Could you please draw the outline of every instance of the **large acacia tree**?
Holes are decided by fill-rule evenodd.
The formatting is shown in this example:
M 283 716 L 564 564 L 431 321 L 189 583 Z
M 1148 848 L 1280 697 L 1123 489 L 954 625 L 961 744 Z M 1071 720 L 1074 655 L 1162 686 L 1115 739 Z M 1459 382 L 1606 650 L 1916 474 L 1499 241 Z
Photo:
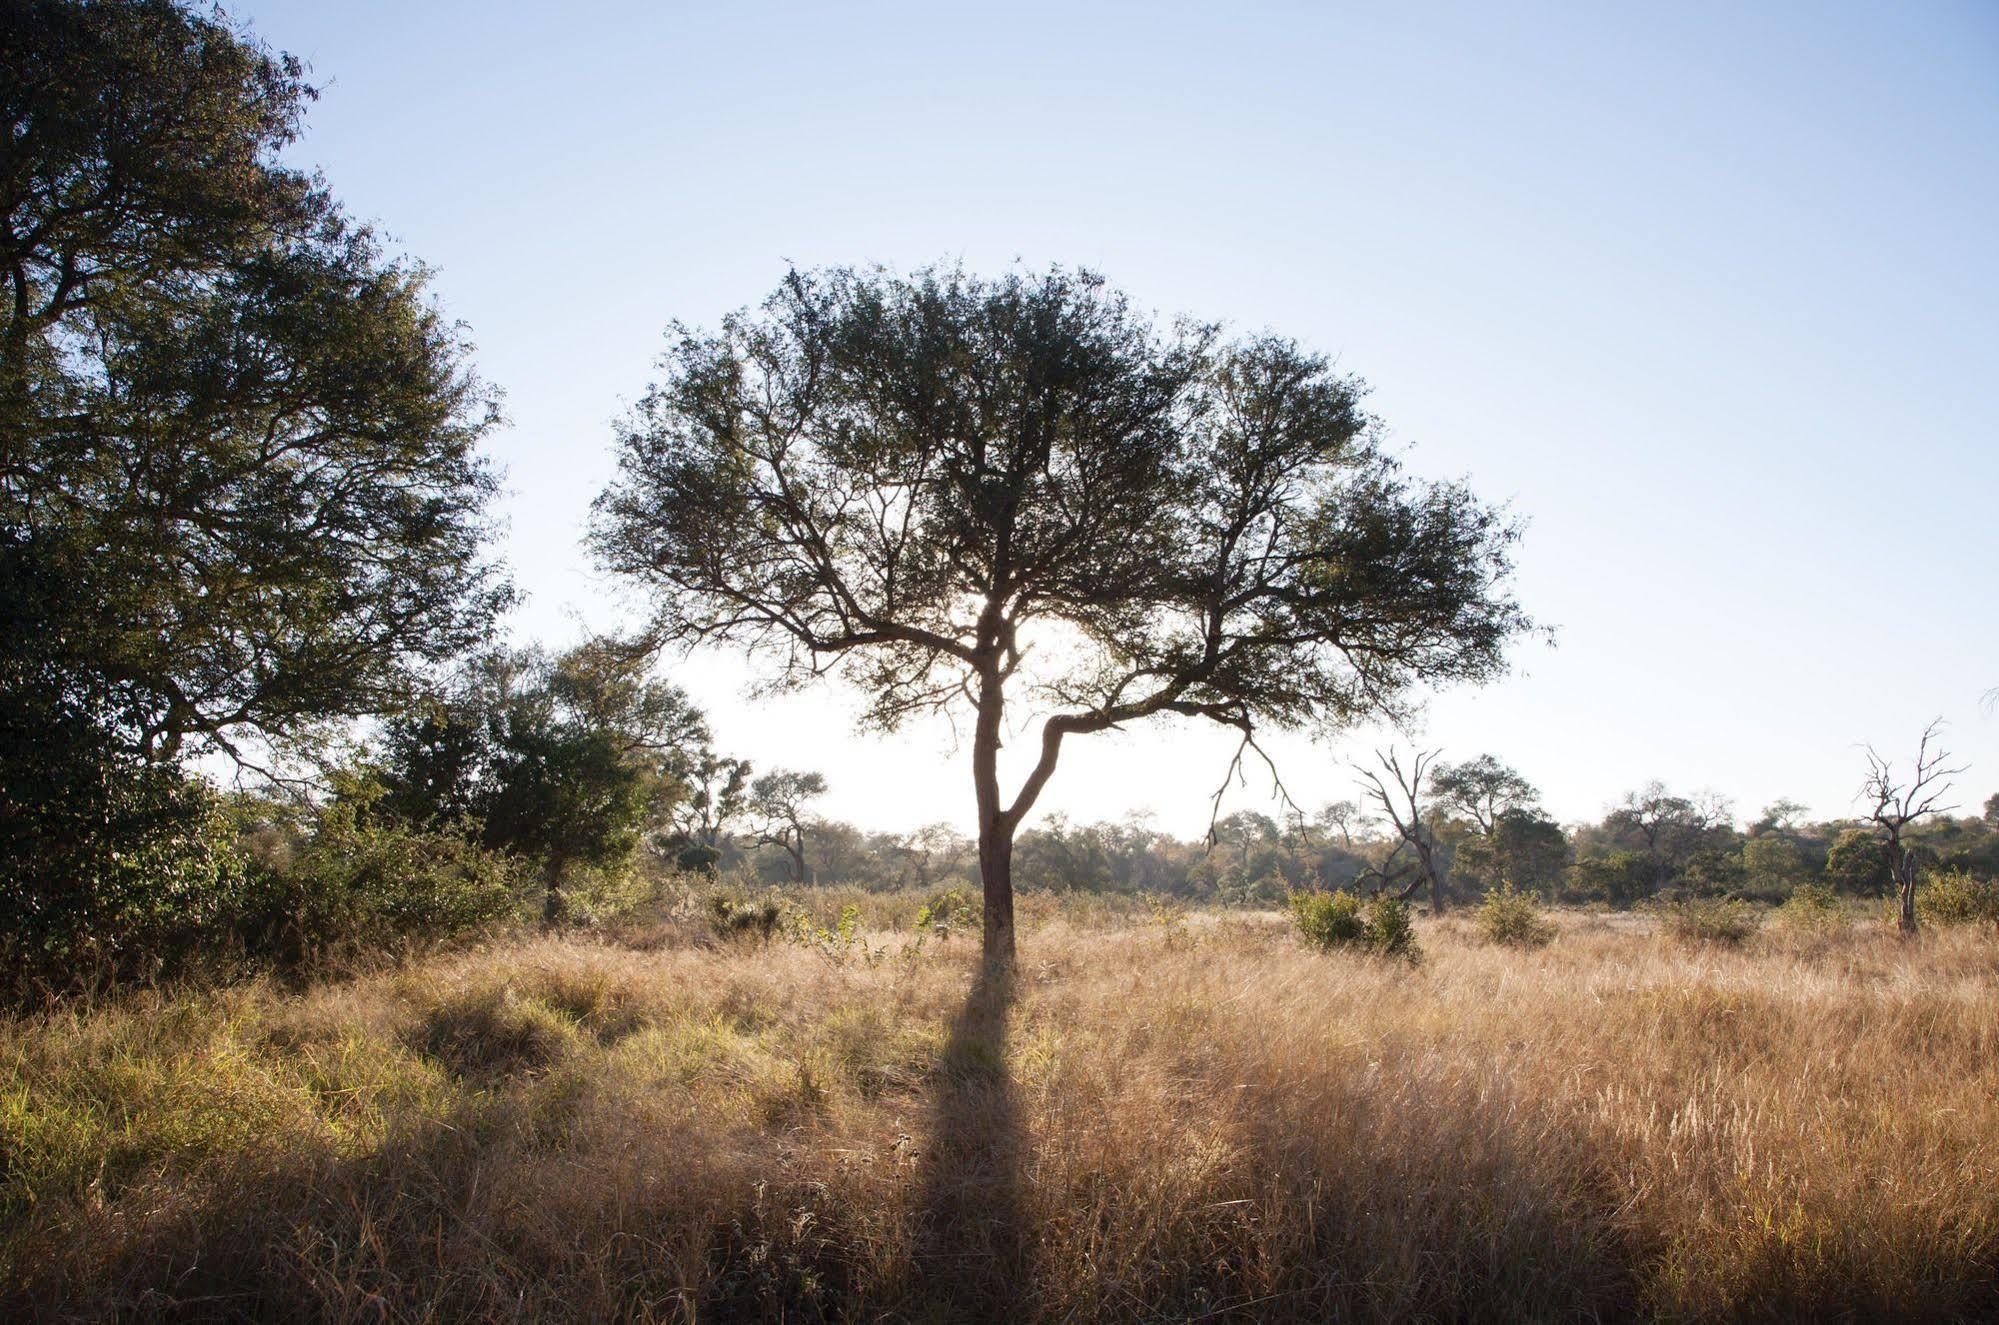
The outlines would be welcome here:
M 1171 714 L 1223 725 L 1251 740 L 1261 725 L 1334 727 L 1396 710 L 1414 682 L 1486 679 L 1502 667 L 1502 647 L 1526 622 L 1504 587 L 1515 527 L 1461 486 L 1413 481 L 1383 449 L 1359 382 L 1276 335 L 1229 339 L 1211 325 L 1155 326 L 1095 275 L 1059 270 L 986 279 L 943 267 L 904 276 L 880 270 L 793 271 L 759 311 L 732 315 L 712 334 L 676 326 L 657 382 L 620 428 L 618 478 L 597 504 L 593 539 L 605 564 L 650 590 L 659 642 L 730 641 L 770 655 L 784 684 L 840 670 L 871 698 L 867 719 L 884 729 L 935 710 L 969 709 L 987 961 L 1005 965 L 1014 954 L 1011 858 L 1015 833 L 1047 785 L 1067 739 Z M 1031 762 L 1009 793 L 999 763 L 1012 703 L 1039 713 Z

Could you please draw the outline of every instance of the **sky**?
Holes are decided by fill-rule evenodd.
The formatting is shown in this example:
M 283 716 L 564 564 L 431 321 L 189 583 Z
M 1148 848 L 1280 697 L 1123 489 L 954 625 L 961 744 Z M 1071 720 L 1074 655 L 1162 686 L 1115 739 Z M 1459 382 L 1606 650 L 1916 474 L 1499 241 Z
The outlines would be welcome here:
M 1505 758 L 1535 782 L 1559 819 L 1589 819 L 1647 780 L 1730 796 L 1743 816 L 1782 796 L 1829 817 L 1854 813 L 1867 742 L 1905 761 L 1925 723 L 1940 716 L 1971 808 L 1999 788 L 1999 600 L 1999 9 L 1987 3 L 1577 5 L 350 3 L 256 0 L 231 7 L 270 43 L 305 59 L 324 90 L 294 155 L 323 169 L 344 204 L 435 270 L 436 298 L 471 330 L 479 372 L 505 390 L 509 423 L 491 445 L 507 476 L 505 555 L 527 600 L 509 629 L 556 644 L 630 620 L 643 604 L 595 570 L 581 539 L 590 503 L 613 476 L 612 422 L 649 384 L 669 320 L 705 325 L 768 294 L 790 264 L 1090 266 L 1164 318 L 1184 313 L 1293 337 L 1371 383 L 1371 404 L 1414 473 L 1469 481 L 1528 521 L 1515 587 L 1555 640 L 1521 645 L 1504 681 L 1431 695 L 1414 730 L 1270 741 L 1291 796 L 1308 807 L 1354 794 L 1350 761 L 1391 740 Z M 709 712 L 721 746 L 767 767 L 821 768 L 832 783 L 822 811 L 874 829 L 972 823 L 968 753 L 941 724 L 880 738 L 855 731 L 856 697 L 835 687 L 774 700 L 746 697 L 753 661 L 700 653 L 665 667 Z M 1198 835 L 1235 743 L 1181 721 L 1072 742 L 1039 808 L 1081 821 L 1147 814 L 1160 830 Z M 1269 777 L 1255 768 L 1224 804 L 1277 813 Z

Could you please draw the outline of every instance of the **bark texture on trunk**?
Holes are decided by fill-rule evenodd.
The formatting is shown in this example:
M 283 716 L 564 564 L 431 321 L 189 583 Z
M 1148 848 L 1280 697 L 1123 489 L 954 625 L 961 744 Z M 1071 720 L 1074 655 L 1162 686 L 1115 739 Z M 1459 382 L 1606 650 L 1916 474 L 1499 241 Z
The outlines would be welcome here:
M 1917 919 L 1915 907 L 1915 899 L 1917 879 L 1917 861 L 1915 852 L 1911 850 L 1898 850 L 1898 856 L 1893 865 L 1893 876 L 1897 885 L 1900 903 L 1899 926 L 1902 933 L 1912 935 L 1917 932 Z
M 988 971 L 1003 972 L 1011 969 L 1016 958 L 1011 862 L 1014 822 L 1001 802 L 997 765 L 1003 710 L 1002 687 L 998 676 L 987 676 L 980 689 L 973 747 L 973 766 L 978 816 L 978 844 L 983 906 L 982 958 Z

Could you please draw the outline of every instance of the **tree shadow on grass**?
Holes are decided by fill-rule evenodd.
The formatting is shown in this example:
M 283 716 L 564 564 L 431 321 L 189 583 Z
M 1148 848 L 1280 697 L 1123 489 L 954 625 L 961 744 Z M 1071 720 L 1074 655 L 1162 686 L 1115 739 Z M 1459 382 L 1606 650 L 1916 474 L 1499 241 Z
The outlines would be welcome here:
M 1023 1194 L 1026 1142 L 1015 1086 L 1006 1067 L 1006 1038 L 1016 992 L 1011 975 L 988 973 L 981 976 L 954 1020 L 942 1056 L 931 1108 L 928 1147 L 919 1200 L 914 1296 L 950 1320 L 1017 1319 L 1030 1313 L 1030 1273 Z

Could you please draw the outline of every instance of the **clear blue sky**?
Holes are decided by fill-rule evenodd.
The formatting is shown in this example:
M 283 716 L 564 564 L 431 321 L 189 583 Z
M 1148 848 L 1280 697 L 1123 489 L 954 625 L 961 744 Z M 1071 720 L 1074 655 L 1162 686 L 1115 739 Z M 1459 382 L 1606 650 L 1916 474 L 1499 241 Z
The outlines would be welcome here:
M 1530 518 L 1518 588 L 1560 642 L 1521 649 L 1513 679 L 1433 700 L 1421 736 L 1456 756 L 1498 752 L 1540 783 L 1558 816 L 1583 818 L 1649 777 L 1730 794 L 1744 813 L 1786 795 L 1829 815 L 1850 810 L 1865 740 L 1900 755 L 1931 716 L 1948 718 L 1969 804 L 1999 789 L 1999 716 L 1979 708 L 1999 674 L 1999 7 L 1988 3 L 1573 5 L 801 5 L 262 3 L 235 10 L 328 85 L 301 147 L 349 205 L 436 268 L 440 299 L 474 331 L 481 370 L 508 392 L 509 554 L 529 601 L 516 630 L 556 640 L 617 621 L 618 588 L 596 579 L 578 542 L 588 504 L 611 474 L 609 420 L 643 390 L 669 318 L 705 323 L 768 292 L 788 261 L 1092 265 L 1147 305 L 1295 335 L 1360 374 L 1417 472 L 1464 476 Z M 766 765 L 823 767 L 835 783 L 828 810 L 873 827 L 969 819 L 969 775 L 941 729 L 887 741 L 852 734 L 846 697 L 745 704 L 739 661 L 697 658 L 674 673 L 710 708 L 724 743 Z M 1043 804 L 1085 819 L 1150 808 L 1165 829 L 1198 832 L 1230 745 L 1217 735 L 1174 727 L 1075 744 Z M 1289 782 L 1304 802 L 1351 794 L 1341 763 L 1371 736 L 1278 744 Z M 1264 781 L 1235 803 L 1269 809 Z

